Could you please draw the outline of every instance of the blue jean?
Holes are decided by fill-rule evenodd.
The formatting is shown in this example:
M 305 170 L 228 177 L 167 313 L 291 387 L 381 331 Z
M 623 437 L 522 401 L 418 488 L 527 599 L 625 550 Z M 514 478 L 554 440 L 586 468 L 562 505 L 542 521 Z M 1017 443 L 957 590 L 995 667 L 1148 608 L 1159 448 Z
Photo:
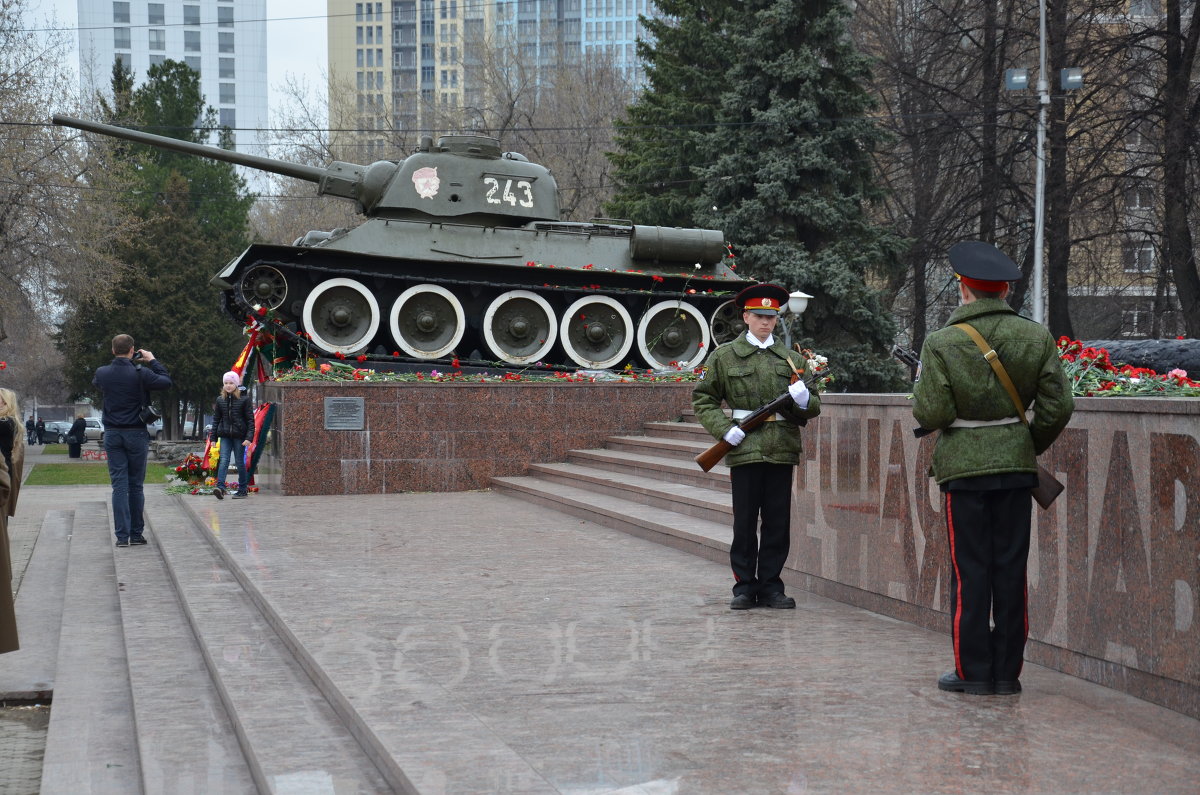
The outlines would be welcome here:
M 247 468 L 245 464 L 244 448 L 241 440 L 227 437 L 220 437 L 220 447 L 217 468 L 215 473 L 216 487 L 224 490 L 228 472 L 228 467 L 231 460 L 236 464 L 238 471 L 238 491 L 245 491 L 248 485 Z
M 119 541 L 141 537 L 144 530 L 144 496 L 143 487 L 147 465 L 149 435 L 144 429 L 105 429 L 104 442 L 112 490 L 112 504 L 116 536 Z

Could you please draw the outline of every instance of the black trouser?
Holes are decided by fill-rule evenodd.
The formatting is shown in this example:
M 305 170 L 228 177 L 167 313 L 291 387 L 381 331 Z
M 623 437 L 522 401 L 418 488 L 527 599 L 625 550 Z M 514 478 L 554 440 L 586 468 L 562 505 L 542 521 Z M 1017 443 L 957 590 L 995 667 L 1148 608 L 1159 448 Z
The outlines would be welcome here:
M 1016 681 L 1020 676 L 1028 628 L 1027 615 L 1026 567 L 1030 542 L 1031 496 L 1028 488 L 978 491 L 958 490 L 945 492 L 947 525 L 951 563 L 951 619 L 956 671 L 959 677 L 968 681 Z
M 733 594 L 762 594 L 785 591 L 780 576 L 790 549 L 790 514 L 793 466 L 767 463 L 753 463 L 735 466 L 730 469 L 734 518 L 730 560 L 735 580 Z M 761 544 L 758 536 L 760 515 L 761 519 Z

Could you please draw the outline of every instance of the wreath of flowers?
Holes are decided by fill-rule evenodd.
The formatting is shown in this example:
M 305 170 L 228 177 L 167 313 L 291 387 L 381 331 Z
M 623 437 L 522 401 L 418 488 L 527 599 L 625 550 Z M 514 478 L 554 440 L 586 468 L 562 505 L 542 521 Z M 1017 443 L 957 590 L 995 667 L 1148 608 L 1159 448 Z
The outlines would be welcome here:
M 202 456 L 195 453 L 189 453 L 180 464 L 175 467 L 173 477 L 180 482 L 168 486 L 167 493 L 210 494 L 217 484 L 212 468 L 206 465 Z M 239 487 L 236 481 L 231 483 L 227 482 L 222 485 L 222 489 L 226 491 L 233 491 Z M 258 493 L 259 487 L 251 485 L 246 488 L 251 493 Z
M 199 454 L 189 453 L 180 464 L 174 468 L 174 478 L 183 483 L 192 486 L 210 485 L 214 479 L 210 468 Z

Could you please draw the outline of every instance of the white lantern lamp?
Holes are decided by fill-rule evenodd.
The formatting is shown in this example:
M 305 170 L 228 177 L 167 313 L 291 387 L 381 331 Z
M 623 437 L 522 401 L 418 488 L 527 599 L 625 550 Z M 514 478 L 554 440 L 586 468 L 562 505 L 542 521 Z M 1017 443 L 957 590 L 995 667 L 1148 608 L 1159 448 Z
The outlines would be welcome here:
M 807 307 L 809 301 L 813 296 L 801 291 L 791 292 L 787 303 L 789 311 L 797 316 L 802 315 Z

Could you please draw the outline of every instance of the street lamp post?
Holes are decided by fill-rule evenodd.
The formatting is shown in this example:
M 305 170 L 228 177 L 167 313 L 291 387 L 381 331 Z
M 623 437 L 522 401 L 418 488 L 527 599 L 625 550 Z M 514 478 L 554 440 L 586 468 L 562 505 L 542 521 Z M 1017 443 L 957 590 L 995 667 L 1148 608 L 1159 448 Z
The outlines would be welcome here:
M 1047 113 L 1050 102 L 1049 83 L 1047 79 L 1047 55 L 1046 51 L 1047 31 L 1045 0 L 1039 0 L 1039 71 L 1036 89 L 1038 94 L 1038 117 L 1036 143 L 1036 159 L 1033 268 L 1033 319 L 1039 323 L 1045 324 L 1044 264 L 1045 168 L 1046 164 L 1045 145 L 1047 130 Z M 1025 90 L 1028 86 L 1028 69 L 1017 68 L 1005 70 L 1006 88 L 1010 90 Z M 1065 91 L 1082 87 L 1082 70 L 1075 66 L 1060 70 L 1060 88 Z
M 1044 243 L 1045 169 L 1045 143 L 1047 124 L 1047 112 L 1050 101 L 1048 87 L 1046 57 L 1046 0 L 1039 0 L 1039 72 L 1037 85 L 1039 109 L 1037 130 L 1035 198 L 1033 282 L 1033 320 L 1040 324 L 1045 324 L 1044 289 L 1044 265 L 1043 261 Z

